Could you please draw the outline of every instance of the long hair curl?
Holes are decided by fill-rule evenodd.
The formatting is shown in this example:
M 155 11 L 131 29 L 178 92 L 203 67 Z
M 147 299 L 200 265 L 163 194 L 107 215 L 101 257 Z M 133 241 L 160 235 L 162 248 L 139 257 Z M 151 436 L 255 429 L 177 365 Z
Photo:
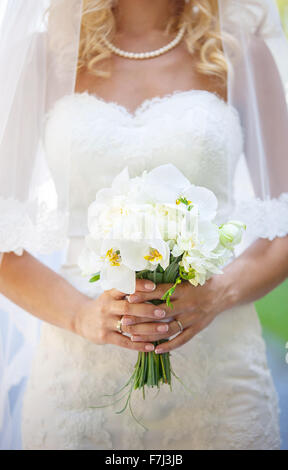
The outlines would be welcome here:
M 186 27 L 185 39 L 188 50 L 191 54 L 197 54 L 198 59 L 196 65 L 198 73 L 217 77 L 225 82 L 227 77 L 227 65 L 223 50 L 223 36 L 220 31 L 218 4 L 218 0 L 191 0 L 187 3 L 181 0 L 174 3 L 174 13 L 166 27 L 165 33 L 168 35 L 179 30 L 184 24 Z M 116 30 L 115 18 L 114 16 L 115 0 L 83 0 L 83 7 L 78 60 L 78 70 L 85 68 L 91 73 L 97 76 L 107 77 L 111 74 L 103 69 L 104 59 L 109 59 L 111 53 L 105 46 L 103 40 L 103 36 L 112 41 Z

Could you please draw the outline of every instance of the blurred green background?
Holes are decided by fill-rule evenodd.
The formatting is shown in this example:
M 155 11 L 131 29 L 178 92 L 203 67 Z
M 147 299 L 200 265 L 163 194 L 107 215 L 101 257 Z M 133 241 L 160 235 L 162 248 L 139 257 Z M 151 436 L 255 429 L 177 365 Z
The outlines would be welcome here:
M 278 5 L 282 21 L 283 26 L 287 36 L 288 38 L 288 0 L 276 0 L 276 2 Z
M 256 308 L 260 318 L 263 328 L 283 341 L 288 342 L 288 279 L 283 283 L 259 301 L 255 303 Z M 278 5 L 284 29 L 288 39 L 288 0 L 275 0 Z M 288 366 L 287 371 L 288 373 Z
M 282 450 L 288 450 L 288 279 L 260 300 L 254 303 L 261 323 L 263 334 L 267 348 L 267 356 L 268 362 L 279 398 L 280 414 L 280 421 L 282 444 Z M 284 30 L 288 39 L 288 0 L 275 0 L 278 5 Z
M 260 300 L 255 303 L 255 305 L 261 321 L 262 327 L 281 340 L 281 341 L 288 342 L 288 280 L 287 280 L 271 292 Z M 288 373 L 288 364 L 287 366 L 287 375 Z M 288 396 L 288 389 L 287 394 Z

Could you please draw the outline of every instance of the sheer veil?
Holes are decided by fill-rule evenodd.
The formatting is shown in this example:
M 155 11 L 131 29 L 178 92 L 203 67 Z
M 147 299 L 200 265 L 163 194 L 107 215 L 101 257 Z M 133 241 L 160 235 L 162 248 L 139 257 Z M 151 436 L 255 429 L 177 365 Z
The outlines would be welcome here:
M 55 253 L 65 254 L 69 237 L 69 147 L 59 158 L 65 159 L 62 166 L 65 170 L 56 182 L 51 174 L 45 158 L 44 132 L 46 119 L 56 102 L 63 97 L 74 92 L 83 0 L 9 0 L 5 5 L 0 26 L 0 226 L 0 253 L 13 251 L 21 257 L 24 249 L 40 258 L 44 256 L 47 263 L 53 263 Z M 231 216 L 247 221 L 247 234 L 240 251 L 258 237 L 271 239 L 288 235 L 288 44 L 281 27 L 279 16 L 273 0 L 218 0 L 223 49 L 229 66 L 228 79 L 228 105 L 233 106 L 240 116 L 244 137 L 244 151 L 239 162 L 230 161 L 228 178 L 230 189 L 228 204 Z M 22 396 L 36 349 L 42 322 L 0 295 L 0 448 L 11 449 L 20 447 L 20 420 Z M 46 9 L 51 6 L 50 15 L 45 15 Z
M 53 254 L 65 251 L 67 242 L 68 214 L 69 148 L 66 153 L 65 170 L 59 185 L 53 180 L 45 160 L 45 151 L 43 143 L 43 134 L 46 117 L 58 99 L 74 91 L 81 19 L 82 0 L 9 0 L 6 5 L 0 31 L 1 42 L 0 51 L 0 82 L 1 86 L 0 113 L 0 252 L 14 251 L 18 255 L 22 255 L 24 249 L 36 256 L 44 257 L 47 264 L 53 264 Z M 0 344 L 0 368 L 1 372 L 0 393 L 1 448 L 11 449 L 19 447 L 19 424 L 22 395 L 41 328 L 41 322 L 2 296 L 0 300 L 1 317 Z M 46 14 L 47 7 L 51 7 L 50 15 Z

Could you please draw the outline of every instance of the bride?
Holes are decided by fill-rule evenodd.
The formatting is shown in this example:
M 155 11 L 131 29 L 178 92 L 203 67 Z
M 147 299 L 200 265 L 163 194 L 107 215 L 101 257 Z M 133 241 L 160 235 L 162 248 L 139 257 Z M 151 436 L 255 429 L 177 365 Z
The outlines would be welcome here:
M 84 0 L 77 74 L 74 91 L 57 99 L 46 116 L 44 141 L 47 163 L 57 191 L 61 192 L 68 154 L 70 158 L 69 214 L 69 244 L 66 258 L 57 272 L 50 269 L 29 252 L 26 245 L 20 257 L 14 247 L 5 248 L 0 273 L 0 288 L 3 295 L 35 317 L 43 320 L 41 335 L 25 392 L 22 413 L 22 449 L 259 449 L 281 449 L 278 399 L 266 357 L 266 350 L 258 317 L 253 303 L 282 282 L 288 276 L 288 199 L 286 178 L 287 120 L 272 119 L 281 112 L 287 117 L 282 83 L 268 48 L 260 41 L 252 42 L 251 55 L 255 86 L 259 85 L 257 108 L 263 126 L 258 128 L 245 111 L 245 101 L 252 93 L 243 71 L 244 66 L 239 66 L 233 89 L 228 87 L 228 68 L 220 28 L 221 0 L 117 0 Z M 224 275 L 215 275 L 203 286 L 194 287 L 186 281 L 173 294 L 174 311 L 165 306 L 156 307 L 146 301 L 160 298 L 167 289 L 167 284 L 154 285 L 151 281 L 137 280 L 136 292 L 129 296 L 115 289 L 101 291 L 97 284 L 90 284 L 81 276 L 77 261 L 86 233 L 87 209 L 98 189 L 109 186 L 114 177 L 127 165 L 131 177 L 169 161 L 178 167 L 192 183 L 214 190 L 219 202 L 219 222 L 235 214 L 254 223 L 256 237 L 224 270 Z M 145 400 L 136 391 L 132 399 L 134 411 L 150 429 L 142 429 L 128 413 L 114 414 L 119 407 L 90 408 L 103 403 L 103 394 L 118 390 L 132 371 L 138 351 L 153 351 L 153 340 L 171 338 L 161 345 L 161 352 L 170 351 L 175 371 L 193 392 L 193 397 L 176 381 L 172 390 L 163 387 L 157 396 L 149 390 Z M 242 204 L 242 211 L 236 212 L 231 194 L 233 173 L 244 151 L 257 198 Z M 270 184 L 269 201 L 265 200 L 260 165 L 256 163 L 257 144 L 269 154 L 273 150 L 273 169 L 270 161 L 265 167 Z M 117 322 L 122 319 L 122 333 L 117 330 Z M 250 205 L 252 216 L 248 219 Z

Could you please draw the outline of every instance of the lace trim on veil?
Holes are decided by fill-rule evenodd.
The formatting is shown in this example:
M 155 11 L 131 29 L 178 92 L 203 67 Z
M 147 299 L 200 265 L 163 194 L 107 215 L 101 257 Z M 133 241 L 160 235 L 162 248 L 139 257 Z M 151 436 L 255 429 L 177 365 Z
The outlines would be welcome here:
M 238 219 L 246 223 L 247 227 L 247 236 L 254 238 L 268 238 L 270 241 L 277 237 L 283 237 L 288 235 L 288 192 L 281 193 L 281 195 L 277 198 L 272 198 L 267 200 L 263 200 L 256 198 L 242 201 L 237 203 L 231 216 L 234 219 Z
M 49 209 L 44 202 L 37 208 L 37 213 L 35 217 L 35 208 L 32 203 L 24 203 L 12 198 L 0 198 L 0 252 L 7 252 L 12 251 L 18 255 L 22 255 L 24 249 L 28 251 L 36 252 L 40 254 L 47 254 L 63 248 L 67 238 L 67 223 L 68 219 L 67 214 L 54 210 Z

